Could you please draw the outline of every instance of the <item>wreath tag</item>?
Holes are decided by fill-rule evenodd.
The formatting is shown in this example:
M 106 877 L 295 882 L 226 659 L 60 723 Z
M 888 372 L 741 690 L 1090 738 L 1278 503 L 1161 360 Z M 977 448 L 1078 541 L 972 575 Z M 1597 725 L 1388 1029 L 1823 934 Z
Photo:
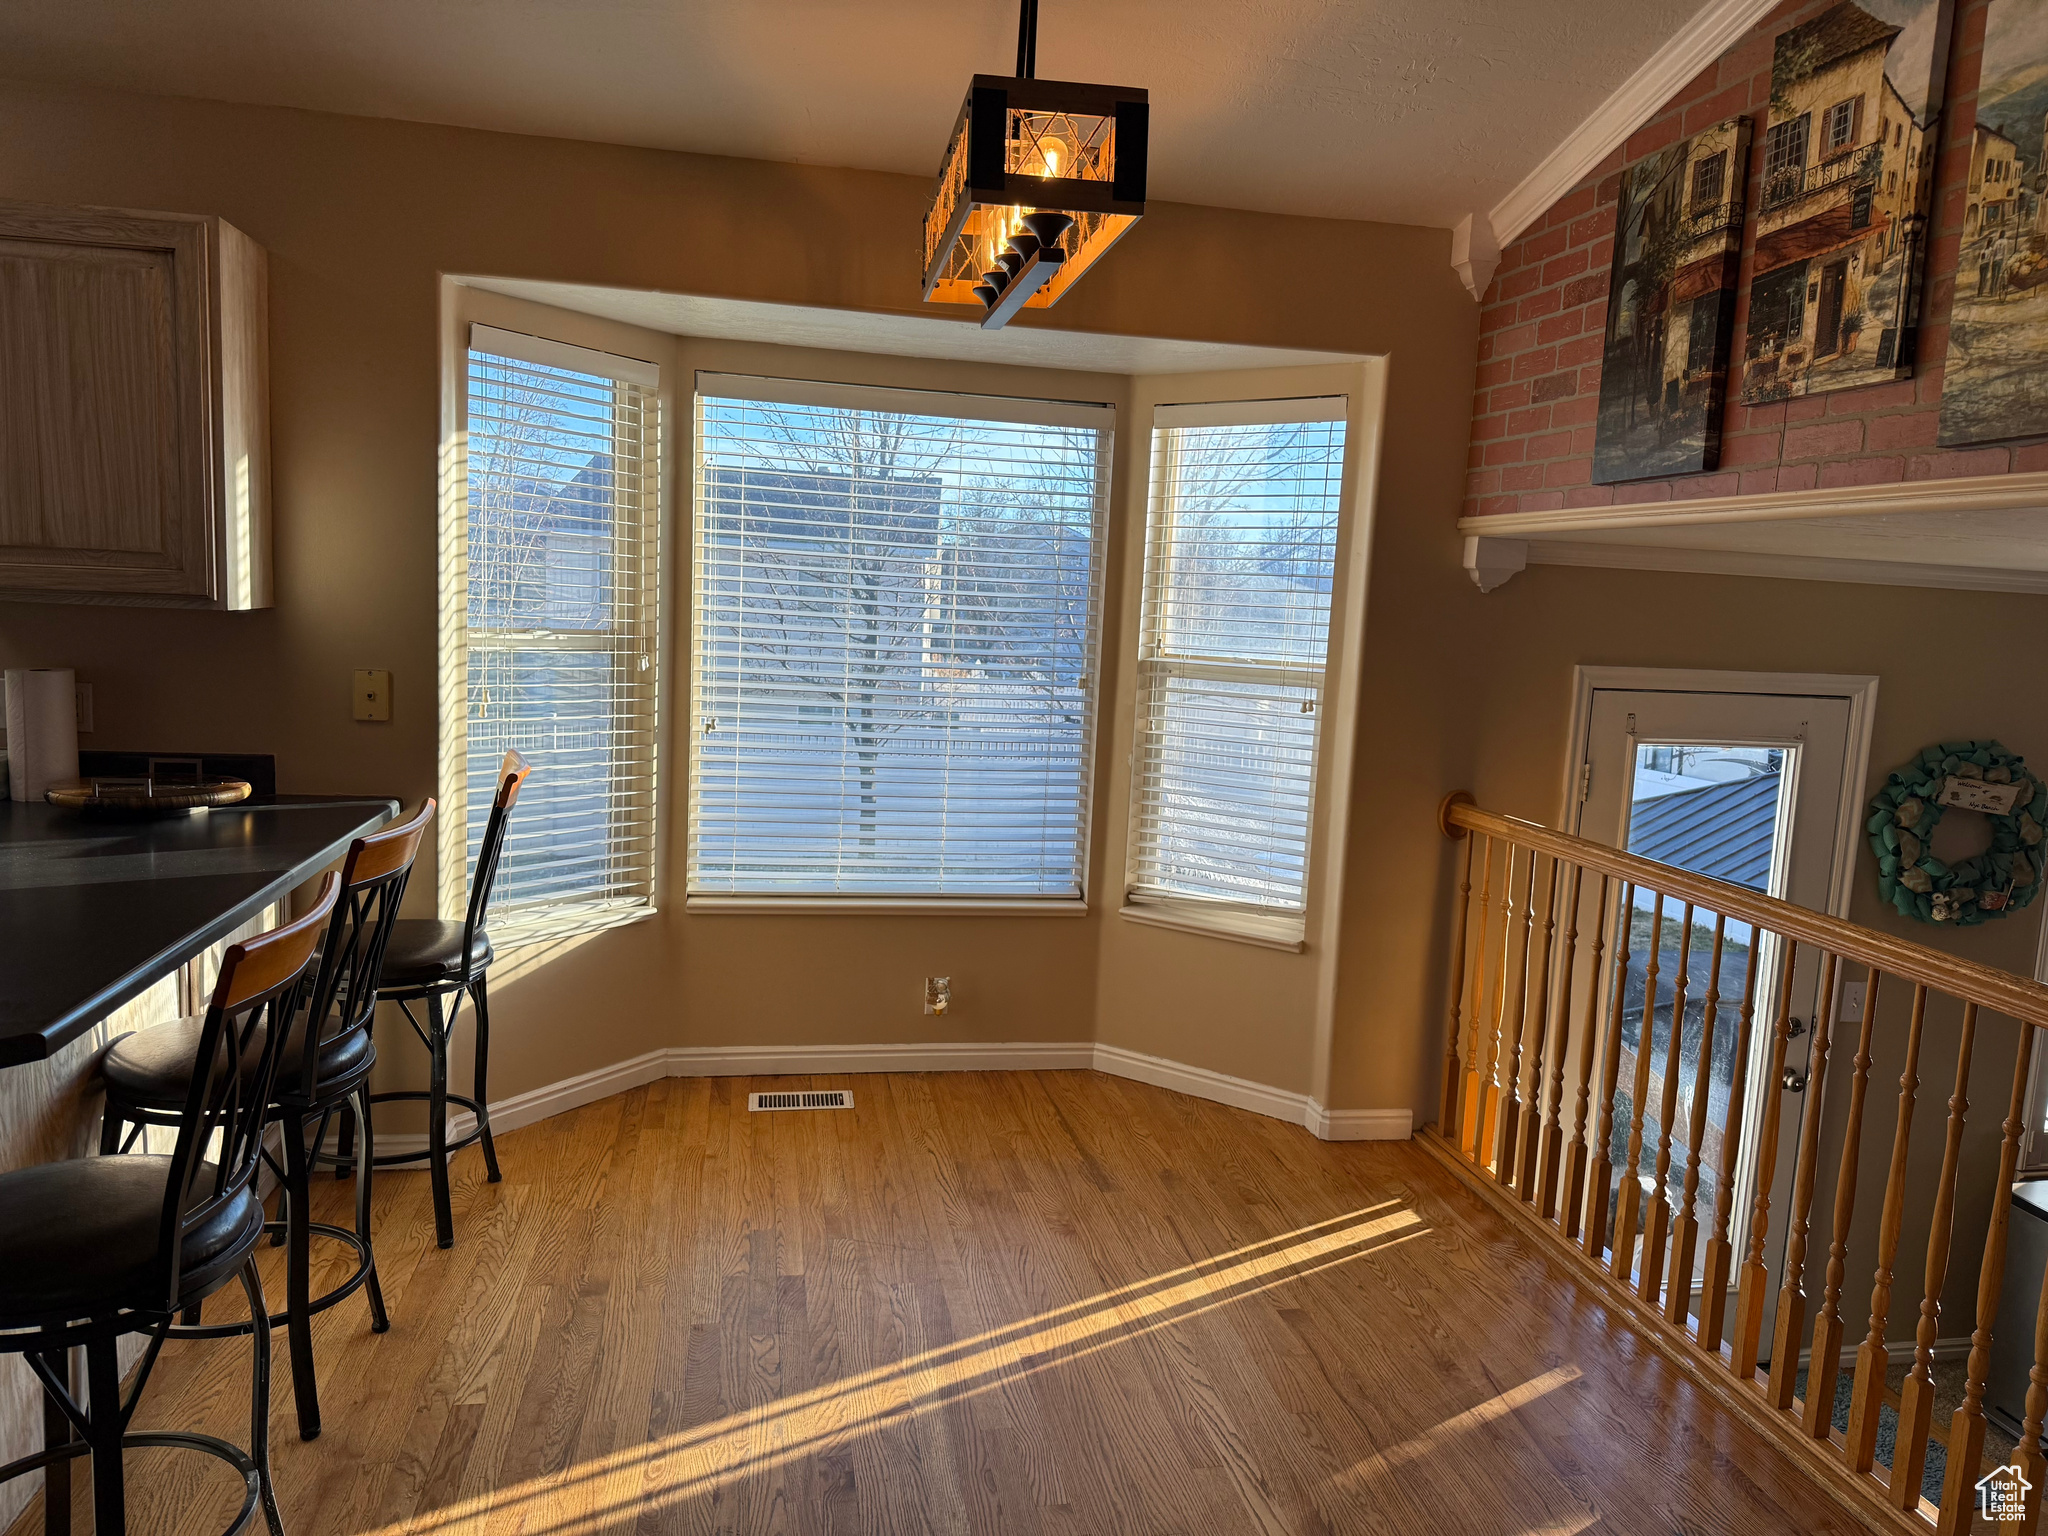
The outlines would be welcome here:
M 2022 759 L 1994 740 L 1945 743 L 1923 749 L 1917 759 L 1891 774 L 1871 804 L 1867 830 L 1878 865 L 1880 894 L 1903 914 L 1926 922 L 1970 926 L 2029 905 L 2040 888 L 2043 863 L 2043 826 L 2048 823 L 2048 784 L 2030 773 Z M 1990 819 L 1992 845 L 1983 853 L 1949 866 L 1931 853 L 1932 831 L 1948 808 L 1978 811 Z
M 1936 802 L 1945 807 L 1964 809 L 1994 815 L 2005 816 L 2013 813 L 2023 787 L 2023 783 L 1993 783 L 1962 778 L 1958 775 L 1949 777 L 1945 782 Z

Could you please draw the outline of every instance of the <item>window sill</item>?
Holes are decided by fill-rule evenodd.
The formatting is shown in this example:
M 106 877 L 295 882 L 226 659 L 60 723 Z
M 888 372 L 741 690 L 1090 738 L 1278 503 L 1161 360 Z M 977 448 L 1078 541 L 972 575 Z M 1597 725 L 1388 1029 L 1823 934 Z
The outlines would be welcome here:
M 588 935 L 650 919 L 658 914 L 655 905 L 644 901 L 565 910 L 559 913 L 522 918 L 508 915 L 495 921 L 487 919 L 484 925 L 495 951 L 506 952 Z M 459 912 L 452 921 L 459 923 L 463 918 Z
M 1302 923 L 1292 919 L 1263 917 L 1249 914 L 1203 911 L 1186 907 L 1157 904 L 1125 904 L 1119 915 L 1141 924 L 1261 946 L 1291 953 L 1303 953 L 1306 947 Z
M 829 897 L 703 894 L 687 896 L 684 904 L 686 912 L 764 915 L 824 915 L 1013 916 L 1084 917 L 1089 909 L 1085 899 L 885 897 Z

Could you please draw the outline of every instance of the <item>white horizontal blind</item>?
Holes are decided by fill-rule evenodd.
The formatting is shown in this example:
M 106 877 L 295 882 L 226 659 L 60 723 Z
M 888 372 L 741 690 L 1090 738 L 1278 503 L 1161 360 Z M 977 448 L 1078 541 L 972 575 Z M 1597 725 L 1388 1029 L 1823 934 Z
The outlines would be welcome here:
M 1343 399 L 1160 409 L 1156 417 L 1141 634 L 1130 900 L 1203 904 L 1269 914 L 1301 914 L 1304 906 L 1345 444 Z
M 797 896 L 1072 898 L 1082 894 L 1097 677 L 1100 569 L 1113 415 L 1109 408 L 703 375 L 699 378 L 690 866 L 692 893 Z
M 516 747 L 535 765 L 513 813 L 490 918 L 493 937 L 539 936 L 612 920 L 651 903 L 654 841 L 658 559 L 658 405 L 651 365 L 532 338 L 508 337 L 477 326 L 468 356 L 467 701 L 467 855 L 473 869 L 505 750 Z

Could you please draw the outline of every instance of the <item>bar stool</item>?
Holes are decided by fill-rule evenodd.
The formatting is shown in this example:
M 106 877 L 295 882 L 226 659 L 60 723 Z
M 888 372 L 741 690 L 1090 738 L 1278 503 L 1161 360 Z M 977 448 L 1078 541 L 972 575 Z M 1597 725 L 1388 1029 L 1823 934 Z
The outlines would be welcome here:
M 270 1327 L 287 1327 L 301 1438 L 313 1440 L 322 1430 L 311 1337 L 311 1317 L 367 1286 L 373 1333 L 389 1330 L 371 1240 L 371 1170 L 358 1172 L 355 1230 L 311 1221 L 310 1179 L 313 1154 L 336 1110 L 361 1123 L 365 1147 L 373 1146 L 367 1083 L 376 1059 L 371 1030 L 381 966 L 419 844 L 436 808 L 429 797 L 409 819 L 351 843 L 340 877 L 341 893 L 326 932 L 307 1011 L 296 1021 L 270 1095 L 269 1119 L 282 1125 L 282 1168 L 267 1150 L 263 1155 L 280 1179 L 280 1218 L 267 1228 L 287 1245 L 287 1290 L 285 1311 L 270 1317 Z M 101 1152 L 125 1151 L 148 1125 L 172 1124 L 192 1072 L 197 1020 L 183 1020 L 126 1035 L 111 1046 L 101 1065 L 107 1093 Z M 352 1246 L 358 1261 L 349 1277 L 319 1298 L 310 1296 L 310 1238 L 316 1233 Z M 193 1308 L 171 1338 L 222 1337 L 249 1330 L 249 1322 L 205 1325 Z
M 380 999 L 397 1003 L 430 1056 L 430 1089 L 372 1093 L 370 1102 L 427 1101 L 429 1146 L 422 1151 L 374 1156 L 375 1164 L 388 1166 L 429 1160 L 439 1248 L 452 1248 L 454 1239 L 448 1172 L 448 1155 L 480 1141 L 490 1183 L 500 1181 L 488 1110 L 489 1022 L 485 975 L 494 955 L 484 924 L 511 813 L 531 766 L 519 752 L 506 752 L 473 875 L 464 922 L 411 919 L 398 921 L 385 954 Z M 448 1092 L 449 1048 L 464 994 L 473 998 L 476 1027 L 473 1098 Z M 476 1119 L 475 1129 L 452 1141 L 448 1138 L 449 1104 L 469 1109 Z M 336 1165 L 339 1178 L 356 1162 L 350 1123 L 344 1120 Z M 424 1000 L 429 1017 L 424 1027 L 409 1004 Z
M 45 1392 L 46 1449 L 0 1467 L 0 1482 L 46 1467 L 45 1531 L 70 1531 L 70 1460 L 91 1455 L 97 1536 L 125 1533 L 124 1449 L 163 1447 L 200 1451 L 230 1464 L 244 1478 L 245 1499 L 226 1536 L 245 1530 L 259 1503 L 272 1536 L 283 1536 L 268 1457 L 270 1342 L 268 1330 L 254 1328 L 250 1443 L 246 1452 L 219 1437 L 183 1432 L 126 1433 L 159 1352 L 179 1313 L 239 1277 L 253 1318 L 267 1312 L 255 1251 L 264 1230 L 264 1213 L 254 1186 L 274 1079 L 293 1020 L 315 980 L 315 946 L 337 903 L 340 881 L 330 873 L 313 908 L 294 922 L 229 947 L 195 1038 L 171 1154 L 77 1158 L 0 1175 L 0 1352 L 24 1354 Z M 132 1388 L 123 1400 L 118 1341 L 136 1332 L 149 1336 Z M 86 1350 L 87 1400 L 81 1405 L 69 1386 L 67 1351 L 76 1344 Z

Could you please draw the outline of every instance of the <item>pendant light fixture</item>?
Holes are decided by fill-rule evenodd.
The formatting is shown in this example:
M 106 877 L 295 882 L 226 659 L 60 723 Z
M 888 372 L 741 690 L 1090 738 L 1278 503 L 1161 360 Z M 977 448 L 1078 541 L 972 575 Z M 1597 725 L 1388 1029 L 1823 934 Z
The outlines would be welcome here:
M 1143 89 L 1040 80 L 1035 77 L 1038 0 L 1020 0 L 1017 76 L 975 75 L 955 126 L 925 218 L 923 296 L 930 303 L 972 303 L 984 309 L 983 328 L 1001 328 L 1022 308 L 1051 306 L 1144 213 L 1149 101 Z

